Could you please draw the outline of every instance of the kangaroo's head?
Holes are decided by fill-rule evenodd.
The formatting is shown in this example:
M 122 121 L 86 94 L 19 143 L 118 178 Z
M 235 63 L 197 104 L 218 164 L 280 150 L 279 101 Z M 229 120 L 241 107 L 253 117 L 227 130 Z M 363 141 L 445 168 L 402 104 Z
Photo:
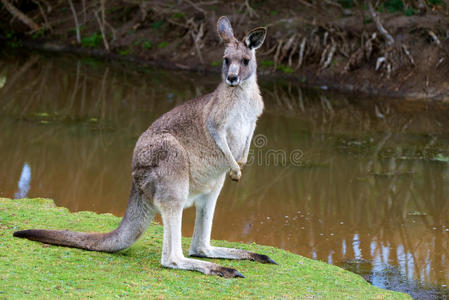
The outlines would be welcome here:
M 223 59 L 222 73 L 223 79 L 227 85 L 234 87 L 237 86 L 255 74 L 257 65 L 255 55 L 255 50 L 259 48 L 264 42 L 266 35 L 266 28 L 260 27 L 253 29 L 246 34 L 242 41 L 237 40 L 234 36 L 231 24 L 227 17 L 221 16 L 217 23 L 217 30 L 220 37 L 226 44 Z

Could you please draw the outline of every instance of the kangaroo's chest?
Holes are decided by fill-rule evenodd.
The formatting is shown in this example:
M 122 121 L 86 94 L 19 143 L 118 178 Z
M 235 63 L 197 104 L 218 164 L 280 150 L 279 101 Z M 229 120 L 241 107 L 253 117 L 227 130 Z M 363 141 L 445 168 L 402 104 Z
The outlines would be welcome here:
M 243 102 L 244 104 L 239 107 L 239 109 L 232 113 L 227 121 L 226 131 L 227 137 L 227 141 L 230 149 L 234 157 L 239 160 L 243 154 L 248 143 L 250 142 L 249 139 L 252 135 L 255 128 L 255 124 L 258 118 L 262 112 L 262 109 L 257 101 L 258 99 L 245 99 L 248 100 Z

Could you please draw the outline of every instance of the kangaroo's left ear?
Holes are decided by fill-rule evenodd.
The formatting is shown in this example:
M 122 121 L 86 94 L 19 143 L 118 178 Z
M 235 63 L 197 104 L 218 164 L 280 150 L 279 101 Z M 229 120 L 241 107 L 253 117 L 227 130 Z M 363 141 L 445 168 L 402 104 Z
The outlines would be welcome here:
M 253 49 L 257 49 L 262 45 L 264 41 L 266 36 L 267 30 L 265 27 L 258 27 L 248 32 L 244 38 L 244 42 L 247 47 L 252 50 Z

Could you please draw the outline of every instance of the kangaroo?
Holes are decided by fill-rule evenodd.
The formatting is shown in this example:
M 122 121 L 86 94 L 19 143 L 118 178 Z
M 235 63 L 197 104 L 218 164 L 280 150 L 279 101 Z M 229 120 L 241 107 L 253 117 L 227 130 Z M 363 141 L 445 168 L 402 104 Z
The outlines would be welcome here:
M 55 230 L 32 229 L 14 232 L 14 236 L 44 243 L 96 251 L 115 252 L 130 247 L 144 232 L 157 212 L 160 213 L 164 227 L 161 265 L 168 268 L 198 271 L 205 274 L 222 276 L 227 278 L 244 277 L 239 271 L 206 261 L 184 257 L 181 246 L 181 226 L 183 209 L 195 204 L 196 208 L 196 220 L 189 255 L 193 257 L 210 258 L 241 259 L 277 264 L 267 256 L 243 250 L 211 246 L 210 240 L 213 216 L 217 199 L 228 172 L 231 179 L 237 182 L 241 176 L 241 168 L 246 164 L 250 146 L 258 117 L 262 114 L 264 106 L 257 82 L 255 50 L 261 46 L 266 36 L 266 28 L 261 27 L 253 29 L 240 41 L 235 38 L 230 22 L 227 17 L 220 17 L 217 23 L 217 32 L 225 44 L 222 71 L 222 81 L 213 93 L 189 101 L 174 108 L 157 119 L 139 138 L 134 149 L 132 161 L 132 185 L 126 213 L 118 228 L 108 233 L 89 233 Z

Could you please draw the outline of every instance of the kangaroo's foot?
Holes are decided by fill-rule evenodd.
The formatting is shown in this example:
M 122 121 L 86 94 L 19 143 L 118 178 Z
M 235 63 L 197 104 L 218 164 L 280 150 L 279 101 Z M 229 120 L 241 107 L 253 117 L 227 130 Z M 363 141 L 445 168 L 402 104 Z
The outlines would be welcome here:
M 231 248 L 215 247 L 209 246 L 211 247 L 195 248 L 189 250 L 189 255 L 193 257 L 214 258 L 232 259 L 243 260 L 249 260 L 258 262 L 262 263 L 273 264 L 277 264 L 276 262 L 266 255 L 255 253 L 245 250 Z
M 197 271 L 209 275 L 215 275 L 220 276 L 226 278 L 246 278 L 240 272 L 232 268 L 224 267 L 213 263 L 182 257 L 181 258 L 171 259 L 162 259 L 161 264 L 165 267 L 175 269 L 179 269 Z

